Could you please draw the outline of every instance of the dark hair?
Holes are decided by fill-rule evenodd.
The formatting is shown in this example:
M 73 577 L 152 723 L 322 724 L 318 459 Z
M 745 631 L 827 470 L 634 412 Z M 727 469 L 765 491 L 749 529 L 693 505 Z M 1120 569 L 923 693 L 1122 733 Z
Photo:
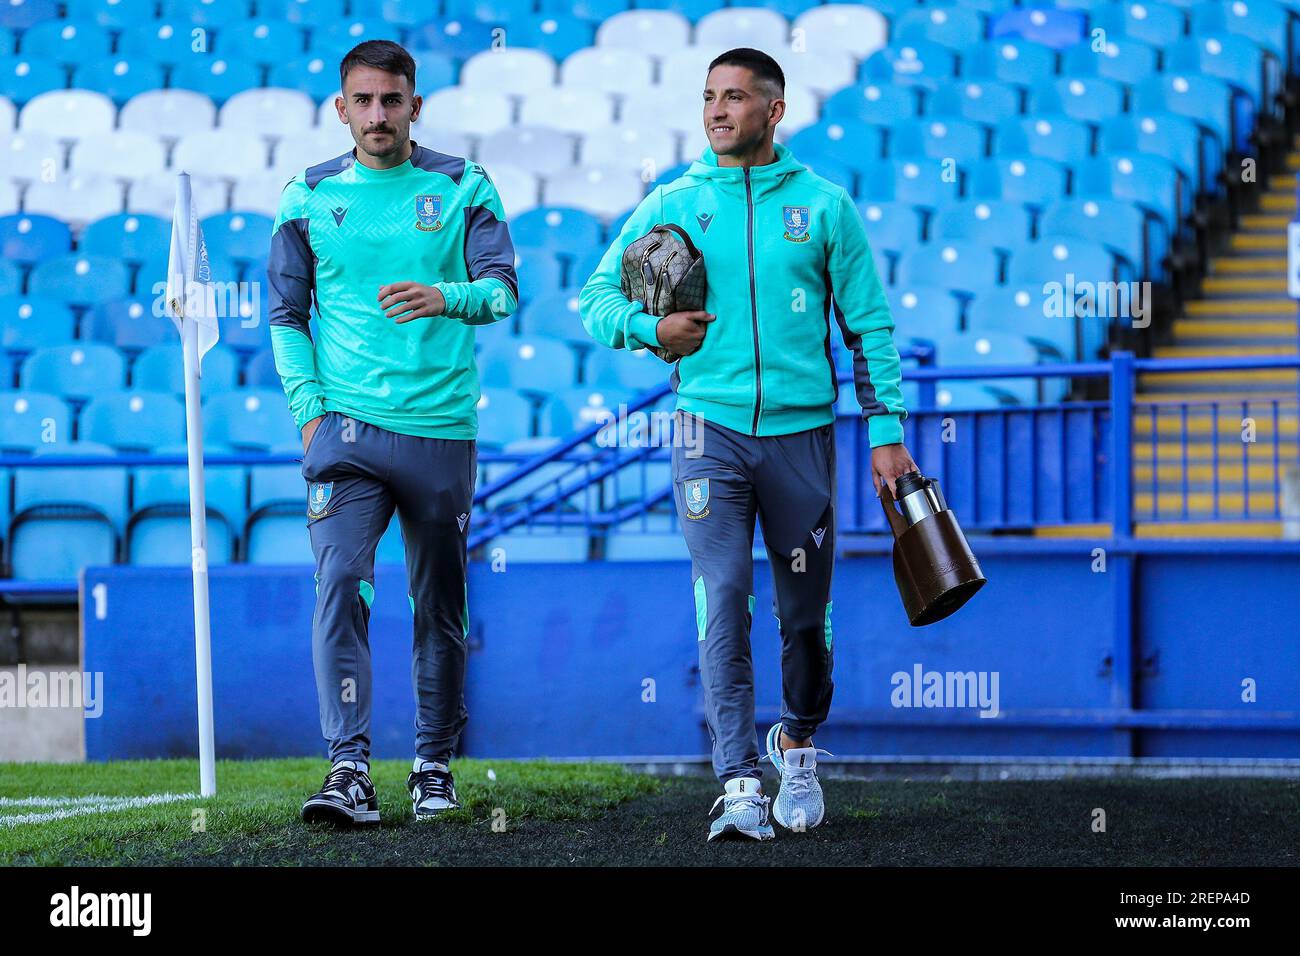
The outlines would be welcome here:
M 709 65 L 709 71 L 720 65 L 730 65 L 748 68 L 759 82 L 774 85 L 778 96 L 784 96 L 785 77 L 783 71 L 777 61 L 767 54 L 757 49 L 743 47 L 732 49 L 717 56 Z
M 406 77 L 414 93 L 415 87 L 416 64 L 410 54 L 399 44 L 388 40 L 371 40 L 362 42 L 349 51 L 343 58 L 340 64 L 340 90 L 345 83 L 347 74 L 354 68 L 360 66 L 369 66 L 389 73 L 402 75 Z

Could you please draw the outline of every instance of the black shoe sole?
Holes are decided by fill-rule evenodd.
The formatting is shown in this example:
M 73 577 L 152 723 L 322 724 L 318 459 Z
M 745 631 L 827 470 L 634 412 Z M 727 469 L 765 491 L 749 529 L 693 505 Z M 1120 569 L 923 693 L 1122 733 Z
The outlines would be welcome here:
M 302 808 L 301 815 L 303 822 L 310 824 L 326 824 L 341 828 L 377 825 L 380 821 L 377 810 L 350 811 L 345 808 L 323 802 L 321 803 L 309 803 Z

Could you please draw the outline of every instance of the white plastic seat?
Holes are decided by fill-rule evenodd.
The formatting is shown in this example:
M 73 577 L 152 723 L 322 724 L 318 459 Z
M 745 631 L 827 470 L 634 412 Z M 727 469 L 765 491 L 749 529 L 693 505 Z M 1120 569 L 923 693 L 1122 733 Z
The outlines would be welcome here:
M 507 217 L 512 217 L 536 207 L 540 202 L 538 177 L 528 170 L 509 164 L 484 165 L 495 186 Z
M 685 47 L 666 54 L 660 58 L 659 71 L 659 88 L 665 90 L 689 92 L 702 103 L 702 92 L 706 85 L 709 63 L 725 50 L 698 45 Z
M 11 100 L 4 96 L 0 96 L 0 133 L 6 133 L 15 129 L 17 120 L 17 108 Z
M 557 65 L 553 57 L 542 51 L 533 49 L 503 47 L 480 52 L 469 58 L 462 67 L 458 83 L 470 89 L 511 94 L 521 94 L 537 88 L 554 85 L 557 74 Z
M 103 94 L 87 90 L 55 90 L 39 94 L 27 102 L 19 113 L 18 128 L 23 131 L 47 133 L 61 140 L 75 140 L 83 136 L 112 131 L 117 117 L 117 110 L 111 99 Z
M 285 186 L 291 177 L 274 171 L 270 171 L 242 178 L 236 181 L 231 195 L 230 208 L 246 212 L 258 212 L 273 218 L 278 214 L 281 195 Z
M 650 121 L 681 134 L 703 133 L 703 91 L 706 78 L 702 75 L 694 87 L 649 87 L 627 93 L 622 96 L 619 111 L 619 122 L 628 125 L 639 125 Z
M 75 228 L 98 219 L 121 213 L 123 202 L 123 187 L 111 177 L 94 174 L 76 174 L 61 177 L 52 182 L 35 181 L 30 185 L 24 198 L 24 209 L 28 214 L 50 216 L 67 222 Z
M 227 128 L 245 135 L 258 133 L 267 138 L 277 138 L 314 128 L 316 121 L 316 108 L 312 98 L 297 90 L 278 88 L 261 88 L 241 92 L 228 99 L 219 110 L 217 120 L 219 128 Z
M 173 153 L 171 167 L 175 172 L 184 171 L 194 175 L 237 180 L 244 177 L 266 171 L 268 167 L 268 145 L 256 136 L 232 136 L 229 131 L 210 130 L 187 134 L 177 144 Z
M 770 50 L 779 50 L 786 47 L 789 38 L 790 26 L 786 18 L 776 11 L 757 7 L 733 7 L 716 10 L 700 18 L 695 27 L 695 44 L 706 48 L 717 47 L 719 53 L 737 46 L 742 46 Z
M 654 83 L 654 61 L 648 53 L 630 49 L 593 47 L 579 50 L 567 57 L 560 68 L 561 86 L 577 89 L 610 92 L 626 92 L 646 87 Z
M 545 203 L 550 206 L 564 206 L 586 210 L 605 219 L 612 219 L 638 204 L 644 195 L 644 184 L 638 175 L 619 168 L 580 166 L 557 174 L 547 179 L 543 190 Z
M 666 53 L 690 44 L 691 23 L 684 17 L 676 12 L 662 10 L 627 10 L 613 15 L 604 20 L 596 30 L 596 47 L 608 47 L 655 53 Z
M 147 91 L 131 98 L 122 108 L 119 120 L 119 128 L 154 134 L 166 140 L 175 140 L 188 133 L 211 129 L 215 126 L 217 111 L 213 101 L 203 94 L 191 90 L 171 89 Z
M 335 130 L 317 128 L 283 137 L 276 144 L 273 152 L 271 171 L 281 175 L 287 181 L 306 169 L 335 158 L 348 151 L 354 144 L 347 127 L 339 125 L 340 136 Z
M 126 130 L 119 130 L 83 137 L 72 147 L 68 168 L 75 173 L 96 173 L 129 180 L 140 179 L 163 171 L 166 166 L 166 151 L 157 137 L 144 133 Z
M 18 189 L 14 183 L 6 179 L 0 179 L 0 215 L 8 215 L 19 212 Z
M 805 87 L 824 96 L 854 83 L 857 71 L 857 65 L 853 55 L 845 50 L 824 50 L 815 55 L 798 55 L 787 57 L 783 69 L 787 85 L 792 83 Z
M 37 132 L 11 132 L 0 137 L 0 156 L 4 158 L 3 167 L 6 171 L 5 179 L 12 178 L 16 180 L 40 180 L 47 170 L 51 168 L 56 175 L 64 171 L 64 149 L 54 136 Z
M 677 136 L 670 130 L 658 127 L 617 124 L 587 133 L 580 143 L 579 152 L 580 164 L 586 166 L 604 166 L 623 169 L 639 174 L 648 167 L 656 171 L 668 169 L 678 162 Z
M 524 96 L 521 101 L 519 125 L 543 126 L 581 134 L 613 123 L 614 101 L 609 94 L 593 89 L 579 89 L 560 86 L 535 91 Z
M 477 160 L 492 169 L 499 163 L 513 164 L 540 176 L 546 176 L 573 166 L 575 161 L 575 143 L 572 134 L 546 127 L 521 126 L 504 129 L 483 138 L 477 150 Z
M 127 211 L 136 214 L 151 214 L 170 221 L 174 213 L 176 197 L 176 174 L 170 170 L 138 180 L 131 185 L 127 193 Z M 191 175 L 191 190 L 199 216 L 203 218 L 227 211 L 228 186 L 224 180 L 200 175 Z
M 490 91 L 479 91 L 460 86 L 442 88 L 424 98 L 422 113 L 427 113 L 429 118 L 437 117 L 437 126 L 473 134 L 485 135 L 511 125 L 513 112 L 510 100 L 503 94 Z
M 445 154 L 470 158 L 476 156 L 472 138 L 468 133 L 437 127 L 436 120 L 430 125 L 413 125 L 410 132 L 411 139 L 423 147 Z
M 861 60 L 888 43 L 888 23 L 883 15 L 870 7 L 853 4 L 827 4 L 812 8 L 799 15 L 792 24 L 792 32 L 801 30 L 807 55 L 817 55 L 832 50 L 845 50 Z

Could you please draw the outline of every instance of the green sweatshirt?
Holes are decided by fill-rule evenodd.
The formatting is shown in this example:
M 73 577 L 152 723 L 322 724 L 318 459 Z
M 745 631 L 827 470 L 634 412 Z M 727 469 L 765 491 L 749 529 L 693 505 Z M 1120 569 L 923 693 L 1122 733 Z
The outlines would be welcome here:
M 414 143 L 409 161 L 384 171 L 356 162 L 353 151 L 303 171 L 285 186 L 274 226 L 268 263 L 269 317 L 275 361 L 297 427 L 328 411 L 337 411 L 397 433 L 423 437 L 471 439 L 477 436 L 478 373 L 474 359 L 474 328 L 512 315 L 519 297 L 513 247 L 497 190 L 482 167 L 463 158 L 436 152 Z M 446 314 L 400 324 L 385 316 L 378 299 L 379 287 L 403 280 L 436 286 L 446 298 Z M 315 338 L 310 327 L 312 298 L 318 311 Z
M 642 301 L 630 301 L 619 291 L 622 251 L 660 222 L 683 226 L 704 257 L 708 280 L 705 310 L 715 314 L 699 350 L 676 363 L 676 407 L 728 428 L 755 436 L 788 434 L 833 422 L 838 389 L 831 354 L 830 314 L 854 357 L 854 382 L 872 446 L 901 442 L 907 413 L 903 405 L 899 356 L 892 338 L 894 323 L 871 254 L 862 220 L 848 193 L 802 166 L 783 144 L 775 143 L 776 162 L 748 168 L 719 166 L 711 147 L 677 181 L 656 187 L 637 207 L 581 291 L 579 313 L 590 336 L 609 347 L 634 349 L 660 345 L 655 332 L 659 317 L 647 314 Z

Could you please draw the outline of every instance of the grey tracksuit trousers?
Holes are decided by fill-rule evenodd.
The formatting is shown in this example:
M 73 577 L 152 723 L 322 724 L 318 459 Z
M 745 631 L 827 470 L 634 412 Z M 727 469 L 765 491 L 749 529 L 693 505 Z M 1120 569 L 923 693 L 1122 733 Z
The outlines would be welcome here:
M 468 525 L 478 464 L 475 441 L 415 437 L 397 433 L 330 411 L 319 425 L 304 456 L 301 473 L 308 483 L 308 526 L 316 562 L 317 599 L 311 632 L 322 729 L 332 759 L 370 759 L 371 672 L 368 627 L 374 588 L 374 552 L 396 509 L 404 543 L 414 627 L 412 679 L 417 703 L 415 754 L 427 760 L 448 761 L 468 718 L 464 700 L 468 623 L 466 580 Z
M 761 524 L 775 585 L 774 611 L 781 631 L 782 723 L 786 734 L 799 739 L 811 737 L 828 715 L 832 694 L 831 582 L 834 556 L 835 451 L 833 425 L 787 435 L 754 437 L 697 419 L 700 455 L 693 457 L 681 443 L 674 443 L 672 462 L 675 503 L 691 557 L 700 669 L 715 772 L 720 780 L 760 776 L 750 635 L 754 607 L 752 550 L 756 517 Z

